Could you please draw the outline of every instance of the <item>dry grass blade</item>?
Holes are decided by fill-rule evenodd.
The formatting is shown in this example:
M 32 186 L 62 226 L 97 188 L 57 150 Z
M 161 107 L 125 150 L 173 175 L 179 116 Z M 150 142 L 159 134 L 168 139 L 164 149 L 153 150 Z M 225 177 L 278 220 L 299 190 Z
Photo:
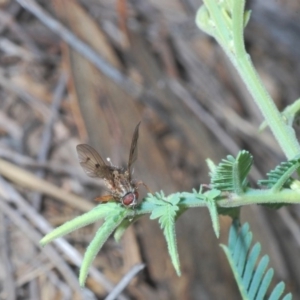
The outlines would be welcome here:
M 132 267 L 127 273 L 120 281 L 105 299 L 106 300 L 112 300 L 116 299 L 119 295 L 126 287 L 130 282 L 139 272 L 145 268 L 145 266 L 144 264 L 140 264 Z
M 83 211 L 87 211 L 91 210 L 94 206 L 93 204 L 88 202 L 84 199 L 76 195 L 67 192 L 60 188 L 59 188 L 45 180 L 41 179 L 29 172 L 4 160 L 0 159 L 0 174 L 11 181 L 24 187 L 32 189 L 39 192 L 44 193 L 61 201 L 79 209 Z

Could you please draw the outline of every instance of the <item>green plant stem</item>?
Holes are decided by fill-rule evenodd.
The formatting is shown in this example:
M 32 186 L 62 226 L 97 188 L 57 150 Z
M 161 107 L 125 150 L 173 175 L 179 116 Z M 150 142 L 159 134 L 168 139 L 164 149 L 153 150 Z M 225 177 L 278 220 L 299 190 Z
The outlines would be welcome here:
M 231 34 L 230 34 L 228 26 L 226 26 L 226 23 L 218 6 L 215 0 L 211 1 L 212 0 L 204 0 L 205 5 L 209 11 L 215 23 L 214 29 L 218 31 L 218 37 L 220 38 L 219 42 L 221 45 L 224 44 L 231 39 Z
M 246 53 L 244 41 L 244 34 L 243 36 L 244 30 L 244 16 L 245 4 L 245 0 L 237 0 L 239 1 L 234 1 L 234 3 L 232 11 L 232 20 L 233 36 L 235 53 L 236 57 L 244 56 L 242 55 Z
M 300 192 L 295 190 L 287 189 L 283 189 L 279 192 L 275 192 L 271 189 L 264 190 L 258 189 L 249 189 L 244 193 L 240 195 L 230 193 L 224 194 L 224 198 L 217 200 L 217 206 L 229 208 L 230 207 L 235 207 L 253 204 L 269 204 L 273 203 L 300 204 Z M 208 206 L 207 202 L 197 196 L 193 193 L 183 192 L 181 195 L 181 200 L 178 205 L 180 210 L 195 207 L 199 207 Z M 145 201 L 134 211 L 130 211 L 127 213 L 127 217 L 137 217 L 148 213 L 158 207 L 156 204 L 152 204 L 147 202 L 146 198 Z M 171 197 L 172 195 L 167 196 Z M 149 209 L 151 206 L 151 210 Z
M 298 112 L 300 111 L 300 99 L 297 99 L 295 102 L 288 106 L 287 112 L 294 115 Z
M 289 189 L 284 189 L 277 193 L 275 193 L 271 190 L 267 190 L 249 189 L 245 194 L 241 195 L 233 195 L 230 199 L 218 200 L 218 206 L 225 207 L 234 207 L 253 204 L 287 203 L 288 204 L 300 204 L 300 193 Z
M 245 8 L 245 0 L 234 0 L 228 2 L 213 0 L 204 0 L 205 6 L 209 13 L 207 16 L 199 15 L 198 26 L 216 38 L 218 42 L 232 62 L 246 85 L 255 102 L 261 111 L 266 121 L 278 143 L 288 159 L 292 159 L 300 153 L 300 146 L 296 138 L 295 133 L 292 127 L 286 124 L 270 95 L 262 83 L 252 63 L 249 54 L 245 51 L 244 36 Z M 205 12 L 200 9 L 199 12 Z
M 268 124 L 278 143 L 286 155 L 287 159 L 292 159 L 300 153 L 300 147 L 298 142 L 296 138 L 294 130 L 284 122 L 284 120 L 281 115 L 268 92 L 262 84 L 260 79 L 255 70 L 248 54 L 246 52 L 237 58 L 236 59 L 234 64 L 236 67 L 246 85 L 254 100 L 258 106 Z

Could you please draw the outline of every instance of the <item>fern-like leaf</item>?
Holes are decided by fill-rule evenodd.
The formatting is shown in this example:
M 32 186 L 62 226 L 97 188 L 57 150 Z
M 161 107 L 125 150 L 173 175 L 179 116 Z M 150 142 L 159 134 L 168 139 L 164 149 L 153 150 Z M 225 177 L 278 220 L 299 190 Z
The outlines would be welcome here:
M 289 188 L 292 183 L 294 179 L 291 177 L 296 170 L 300 168 L 300 159 L 298 158 L 285 162 L 283 162 L 274 169 L 267 173 L 268 178 L 267 179 L 258 181 L 258 184 L 265 186 L 272 189 L 275 193 L 279 191 L 283 188 Z
M 239 289 L 243 299 L 265 299 L 269 287 L 273 276 L 273 269 L 266 270 L 270 258 L 267 255 L 263 256 L 259 262 L 258 261 L 261 247 L 259 243 L 256 243 L 252 248 L 250 248 L 252 240 L 252 234 L 249 230 L 249 224 L 245 223 L 240 229 L 238 221 L 234 221 L 230 229 L 228 242 L 228 246 L 222 244 L 221 247 L 223 248 L 235 277 Z M 285 285 L 282 281 L 270 292 L 270 296 L 268 299 L 272 300 L 279 299 L 283 293 Z M 292 299 L 292 295 L 289 293 L 282 299 Z
M 219 238 L 220 227 L 219 220 L 217 204 L 217 197 L 220 196 L 221 192 L 221 191 L 213 189 L 208 191 L 203 194 L 200 194 L 204 199 L 206 201 L 207 205 L 210 215 L 212 222 L 213 228 L 217 238 Z M 201 190 L 200 193 L 202 192 Z
M 247 151 L 244 150 L 239 152 L 238 156 L 235 158 L 228 154 L 227 159 L 223 159 L 221 163 L 216 167 L 214 171 L 210 173 L 211 179 L 211 184 L 213 188 L 223 191 L 232 191 L 239 195 L 243 194 L 248 185 L 247 176 L 249 172 L 253 162 L 253 158 L 251 154 Z
M 156 197 L 160 195 L 160 200 L 151 199 L 159 205 L 153 210 L 151 216 L 150 214 L 150 219 L 154 219 L 159 218 L 159 222 L 162 229 L 168 246 L 168 251 L 171 258 L 172 263 L 176 271 L 179 276 L 181 275 L 179 257 L 177 247 L 176 235 L 175 230 L 175 222 L 177 214 L 179 211 L 178 203 L 180 202 L 180 193 L 174 194 L 168 197 L 163 197 L 165 195 L 156 193 Z M 149 200 L 149 196 L 147 199 Z
M 299 169 L 300 165 L 300 159 L 298 158 L 285 162 L 283 162 L 274 169 L 267 173 L 268 178 L 264 180 L 259 180 L 257 184 L 265 186 L 271 189 L 275 192 L 279 192 L 282 188 L 289 188 L 292 186 L 295 181 L 292 177 L 293 173 Z M 281 207 L 285 205 L 286 204 L 265 204 L 263 205 L 274 209 L 278 209 Z
M 44 246 L 55 239 L 65 235 L 71 232 L 88 225 L 93 223 L 105 217 L 113 212 L 118 214 L 124 211 L 125 209 L 116 203 L 111 202 L 104 205 L 100 204 L 94 208 L 90 211 L 69 221 L 58 227 L 43 237 L 40 241 L 41 246 Z
M 114 230 L 119 226 L 119 237 L 128 226 L 129 226 L 130 220 L 126 219 L 131 213 L 131 211 L 123 207 L 117 203 L 112 202 L 105 204 L 101 204 L 96 207 L 90 211 L 67 222 L 62 225 L 46 235 L 40 242 L 41 245 L 44 246 L 48 243 L 57 238 L 67 234 L 77 229 L 90 224 L 94 222 L 103 218 L 106 219 L 104 223 L 98 230 L 94 238 L 88 247 L 83 260 L 80 270 L 79 281 L 81 286 L 84 286 L 85 282 L 88 272 L 88 270 L 94 258 L 98 252 Z
M 132 219 L 125 218 L 118 226 L 115 230 L 114 234 L 114 238 L 116 242 L 119 242 L 121 239 L 127 228 L 131 225 L 132 225 L 133 221 Z
M 80 270 L 79 278 L 79 282 L 82 287 L 84 286 L 88 273 L 89 268 L 92 262 L 96 255 L 100 250 L 103 245 L 118 225 L 123 221 L 127 213 L 125 209 L 117 215 L 113 213 L 111 215 L 107 216 L 105 221 L 103 225 L 99 228 L 95 236 L 89 245 L 85 253 Z

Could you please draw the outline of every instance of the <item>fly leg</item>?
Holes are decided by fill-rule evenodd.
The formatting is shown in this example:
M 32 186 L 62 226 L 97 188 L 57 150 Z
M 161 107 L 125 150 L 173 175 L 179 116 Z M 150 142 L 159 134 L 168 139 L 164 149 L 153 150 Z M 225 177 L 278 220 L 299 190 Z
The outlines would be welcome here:
M 142 181 L 139 181 L 134 183 L 136 188 L 138 189 L 138 186 L 143 185 L 149 193 L 153 194 L 153 193 L 149 187 Z
M 117 202 L 116 201 L 113 197 L 112 195 L 103 195 L 105 196 L 100 196 L 95 198 L 94 200 L 101 203 L 113 202 Z

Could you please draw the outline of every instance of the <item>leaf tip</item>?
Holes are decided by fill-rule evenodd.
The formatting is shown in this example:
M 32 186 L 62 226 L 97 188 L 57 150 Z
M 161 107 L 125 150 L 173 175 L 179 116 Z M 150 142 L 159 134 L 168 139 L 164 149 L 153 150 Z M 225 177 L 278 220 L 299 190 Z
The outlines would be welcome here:
M 48 243 L 45 239 L 45 237 L 43 238 L 39 241 L 40 246 L 43 247 Z
M 86 281 L 87 277 L 87 275 L 88 275 L 86 271 L 84 271 L 81 267 L 80 271 L 79 280 L 79 284 L 81 288 L 84 288 L 85 286 Z

